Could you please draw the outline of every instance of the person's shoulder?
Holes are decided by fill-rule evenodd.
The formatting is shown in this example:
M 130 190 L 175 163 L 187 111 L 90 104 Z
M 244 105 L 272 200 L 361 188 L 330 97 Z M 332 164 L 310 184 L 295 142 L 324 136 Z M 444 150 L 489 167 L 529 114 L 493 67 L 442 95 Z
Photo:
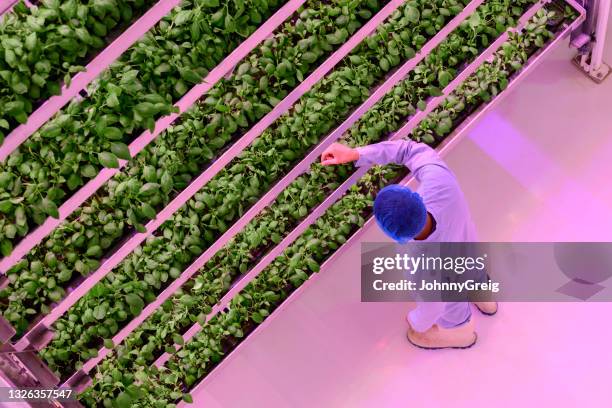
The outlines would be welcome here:
M 421 196 L 426 207 L 439 214 L 440 217 L 445 217 L 448 213 L 451 217 L 454 215 L 458 215 L 465 212 L 467 208 L 467 204 L 465 196 L 457 180 L 451 172 L 441 172 L 439 177 L 436 178 L 436 182 L 427 181 L 421 184 L 417 190 Z
M 457 179 L 453 173 L 448 167 L 440 165 L 433 164 L 431 165 L 423 166 L 419 171 L 421 183 L 419 188 L 428 194 L 432 194 L 435 196 L 453 196 L 461 193 L 461 189 Z

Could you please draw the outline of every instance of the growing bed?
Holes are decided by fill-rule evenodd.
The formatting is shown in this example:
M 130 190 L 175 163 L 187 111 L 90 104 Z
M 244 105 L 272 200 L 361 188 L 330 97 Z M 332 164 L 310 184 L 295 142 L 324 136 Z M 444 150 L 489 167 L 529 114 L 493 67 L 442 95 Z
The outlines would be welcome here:
M 7 146 L 2 145 L 7 134 L 13 149 L 18 139 L 28 136 L 38 118 L 27 118 L 33 111 L 45 105 L 37 114 L 48 120 L 54 109 L 58 109 L 87 84 L 84 80 L 88 75 L 74 75 L 79 72 L 89 70 L 98 72 L 109 64 L 174 6 L 173 1 L 139 0 L 105 0 L 92 2 L 72 0 L 45 0 L 38 2 L 14 1 L 0 17 L 0 76 L 0 158 L 6 157 Z M 69 88 L 72 80 L 77 78 L 78 88 L 70 95 L 62 91 L 62 84 Z M 18 126 L 27 122 L 28 126 Z M 55 100 L 51 104 L 49 98 Z
M 142 103 L 165 105 L 129 128 L 135 119 L 118 121 L 133 131 L 109 140 L 103 132 L 84 133 L 77 149 L 85 153 L 74 165 L 92 167 L 90 179 L 120 165 L 116 158 L 128 160 L 124 168 L 112 170 L 68 215 L 9 267 L 0 297 L 3 315 L 16 330 L 16 350 L 38 349 L 38 358 L 20 362 L 49 384 L 75 387 L 80 393 L 80 403 L 89 406 L 171 406 L 181 400 L 190 401 L 189 390 L 201 385 L 223 359 L 268 318 L 297 289 L 325 264 L 370 218 L 373 196 L 383 185 L 409 179 L 405 169 L 394 166 L 355 169 L 350 166 L 325 168 L 316 163 L 320 153 L 336 139 L 355 146 L 408 137 L 445 149 L 493 102 L 498 100 L 550 49 L 584 18 L 584 11 L 573 2 L 416 0 L 403 2 L 347 1 L 318 2 L 310 0 L 298 10 L 281 9 L 266 41 L 257 41 L 221 76 L 193 99 L 194 106 L 179 115 L 172 103 L 188 91 L 172 82 L 145 86 L 166 88 L 164 103 L 138 99 L 110 107 L 118 112 L 140 112 Z M 145 75 L 122 82 L 121 64 L 97 82 L 90 97 L 74 103 L 66 111 L 86 124 L 96 101 L 112 99 L 122 86 L 149 80 Z M 135 131 L 154 126 L 156 120 L 166 120 L 167 131 L 149 132 L 148 146 L 126 151 Z M 66 180 L 56 179 L 58 190 L 72 191 Z M 190 83 L 198 83 L 212 65 L 195 75 Z M 34 136 L 26 142 L 35 149 L 44 149 Z M 60 133 L 52 137 L 60 146 L 64 139 Z M 120 127 L 104 121 L 103 129 Z M 36 222 L 36 204 L 29 215 Z

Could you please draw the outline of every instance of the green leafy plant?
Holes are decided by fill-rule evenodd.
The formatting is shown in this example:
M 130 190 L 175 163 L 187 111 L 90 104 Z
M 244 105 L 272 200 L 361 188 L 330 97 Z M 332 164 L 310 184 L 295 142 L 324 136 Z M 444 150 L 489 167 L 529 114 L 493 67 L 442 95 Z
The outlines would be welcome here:
M 262 19 L 269 17 L 280 4 L 280 0 L 231 0 L 224 4 L 208 0 L 185 0 L 136 43 L 89 86 L 90 97 L 80 100 L 74 100 L 38 131 L 30 137 L 0 165 L 0 173 L 4 182 L 0 184 L 0 206 L 4 205 L 3 224 L 0 229 L 9 227 L 12 238 L 5 234 L 0 240 L 1 255 L 7 256 L 15 245 L 33 226 L 43 223 L 48 216 L 57 216 L 55 208 L 59 206 L 87 181 L 95 177 L 103 167 L 118 167 L 118 159 L 130 159 L 127 144 L 145 129 L 153 129 L 156 119 L 177 110 L 173 104 L 235 48 L 262 23 Z M 227 17 L 228 26 L 213 19 L 218 11 Z
M 0 19 L 0 146 L 6 135 L 19 124 L 25 123 L 29 114 L 48 97 L 59 94 L 62 82 L 69 85 L 72 76 L 83 69 L 85 64 L 100 50 L 108 44 L 112 38 L 109 34 L 117 32 L 125 28 L 157 1 L 151 0 L 112 0 L 90 1 L 64 0 L 45 0 L 29 9 L 21 0 L 14 8 L 12 12 L 5 13 Z
M 520 69 L 534 49 L 540 48 L 554 35 L 547 27 L 547 23 L 556 16 L 554 10 L 541 9 L 527 25 L 524 34 L 518 35 L 511 32 L 511 39 L 503 44 L 501 50 L 497 53 L 493 63 L 486 64 L 480 67 L 475 75 L 465 82 L 436 109 L 427 116 L 414 131 L 412 137 L 415 140 L 431 144 L 436 144 L 451 132 L 459 121 L 483 102 L 487 102 L 507 87 L 510 74 Z

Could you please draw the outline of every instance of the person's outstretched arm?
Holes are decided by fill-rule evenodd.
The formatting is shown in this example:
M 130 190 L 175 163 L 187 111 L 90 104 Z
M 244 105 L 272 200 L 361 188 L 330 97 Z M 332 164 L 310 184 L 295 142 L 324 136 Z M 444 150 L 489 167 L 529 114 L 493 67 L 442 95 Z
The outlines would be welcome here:
M 437 152 L 427 145 L 409 140 L 399 140 L 383 142 L 361 147 L 353 148 L 337 143 L 332 144 L 322 155 L 321 160 L 323 165 L 331 165 L 342 164 L 355 161 L 355 166 L 374 165 L 383 165 L 393 163 L 407 166 L 409 170 L 413 173 L 419 182 L 437 179 L 441 176 L 449 176 L 454 177 L 449 169 L 439 156 Z

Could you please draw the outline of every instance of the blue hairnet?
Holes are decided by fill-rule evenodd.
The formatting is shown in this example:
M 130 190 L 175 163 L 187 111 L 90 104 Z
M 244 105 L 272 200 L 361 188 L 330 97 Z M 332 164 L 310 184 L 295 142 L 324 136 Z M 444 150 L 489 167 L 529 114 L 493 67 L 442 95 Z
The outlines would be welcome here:
M 426 226 L 427 210 L 420 195 L 406 187 L 398 185 L 389 185 L 381 190 L 376 197 L 374 203 L 374 214 L 378 225 L 387 235 L 396 241 L 403 243 L 412 239 Z

